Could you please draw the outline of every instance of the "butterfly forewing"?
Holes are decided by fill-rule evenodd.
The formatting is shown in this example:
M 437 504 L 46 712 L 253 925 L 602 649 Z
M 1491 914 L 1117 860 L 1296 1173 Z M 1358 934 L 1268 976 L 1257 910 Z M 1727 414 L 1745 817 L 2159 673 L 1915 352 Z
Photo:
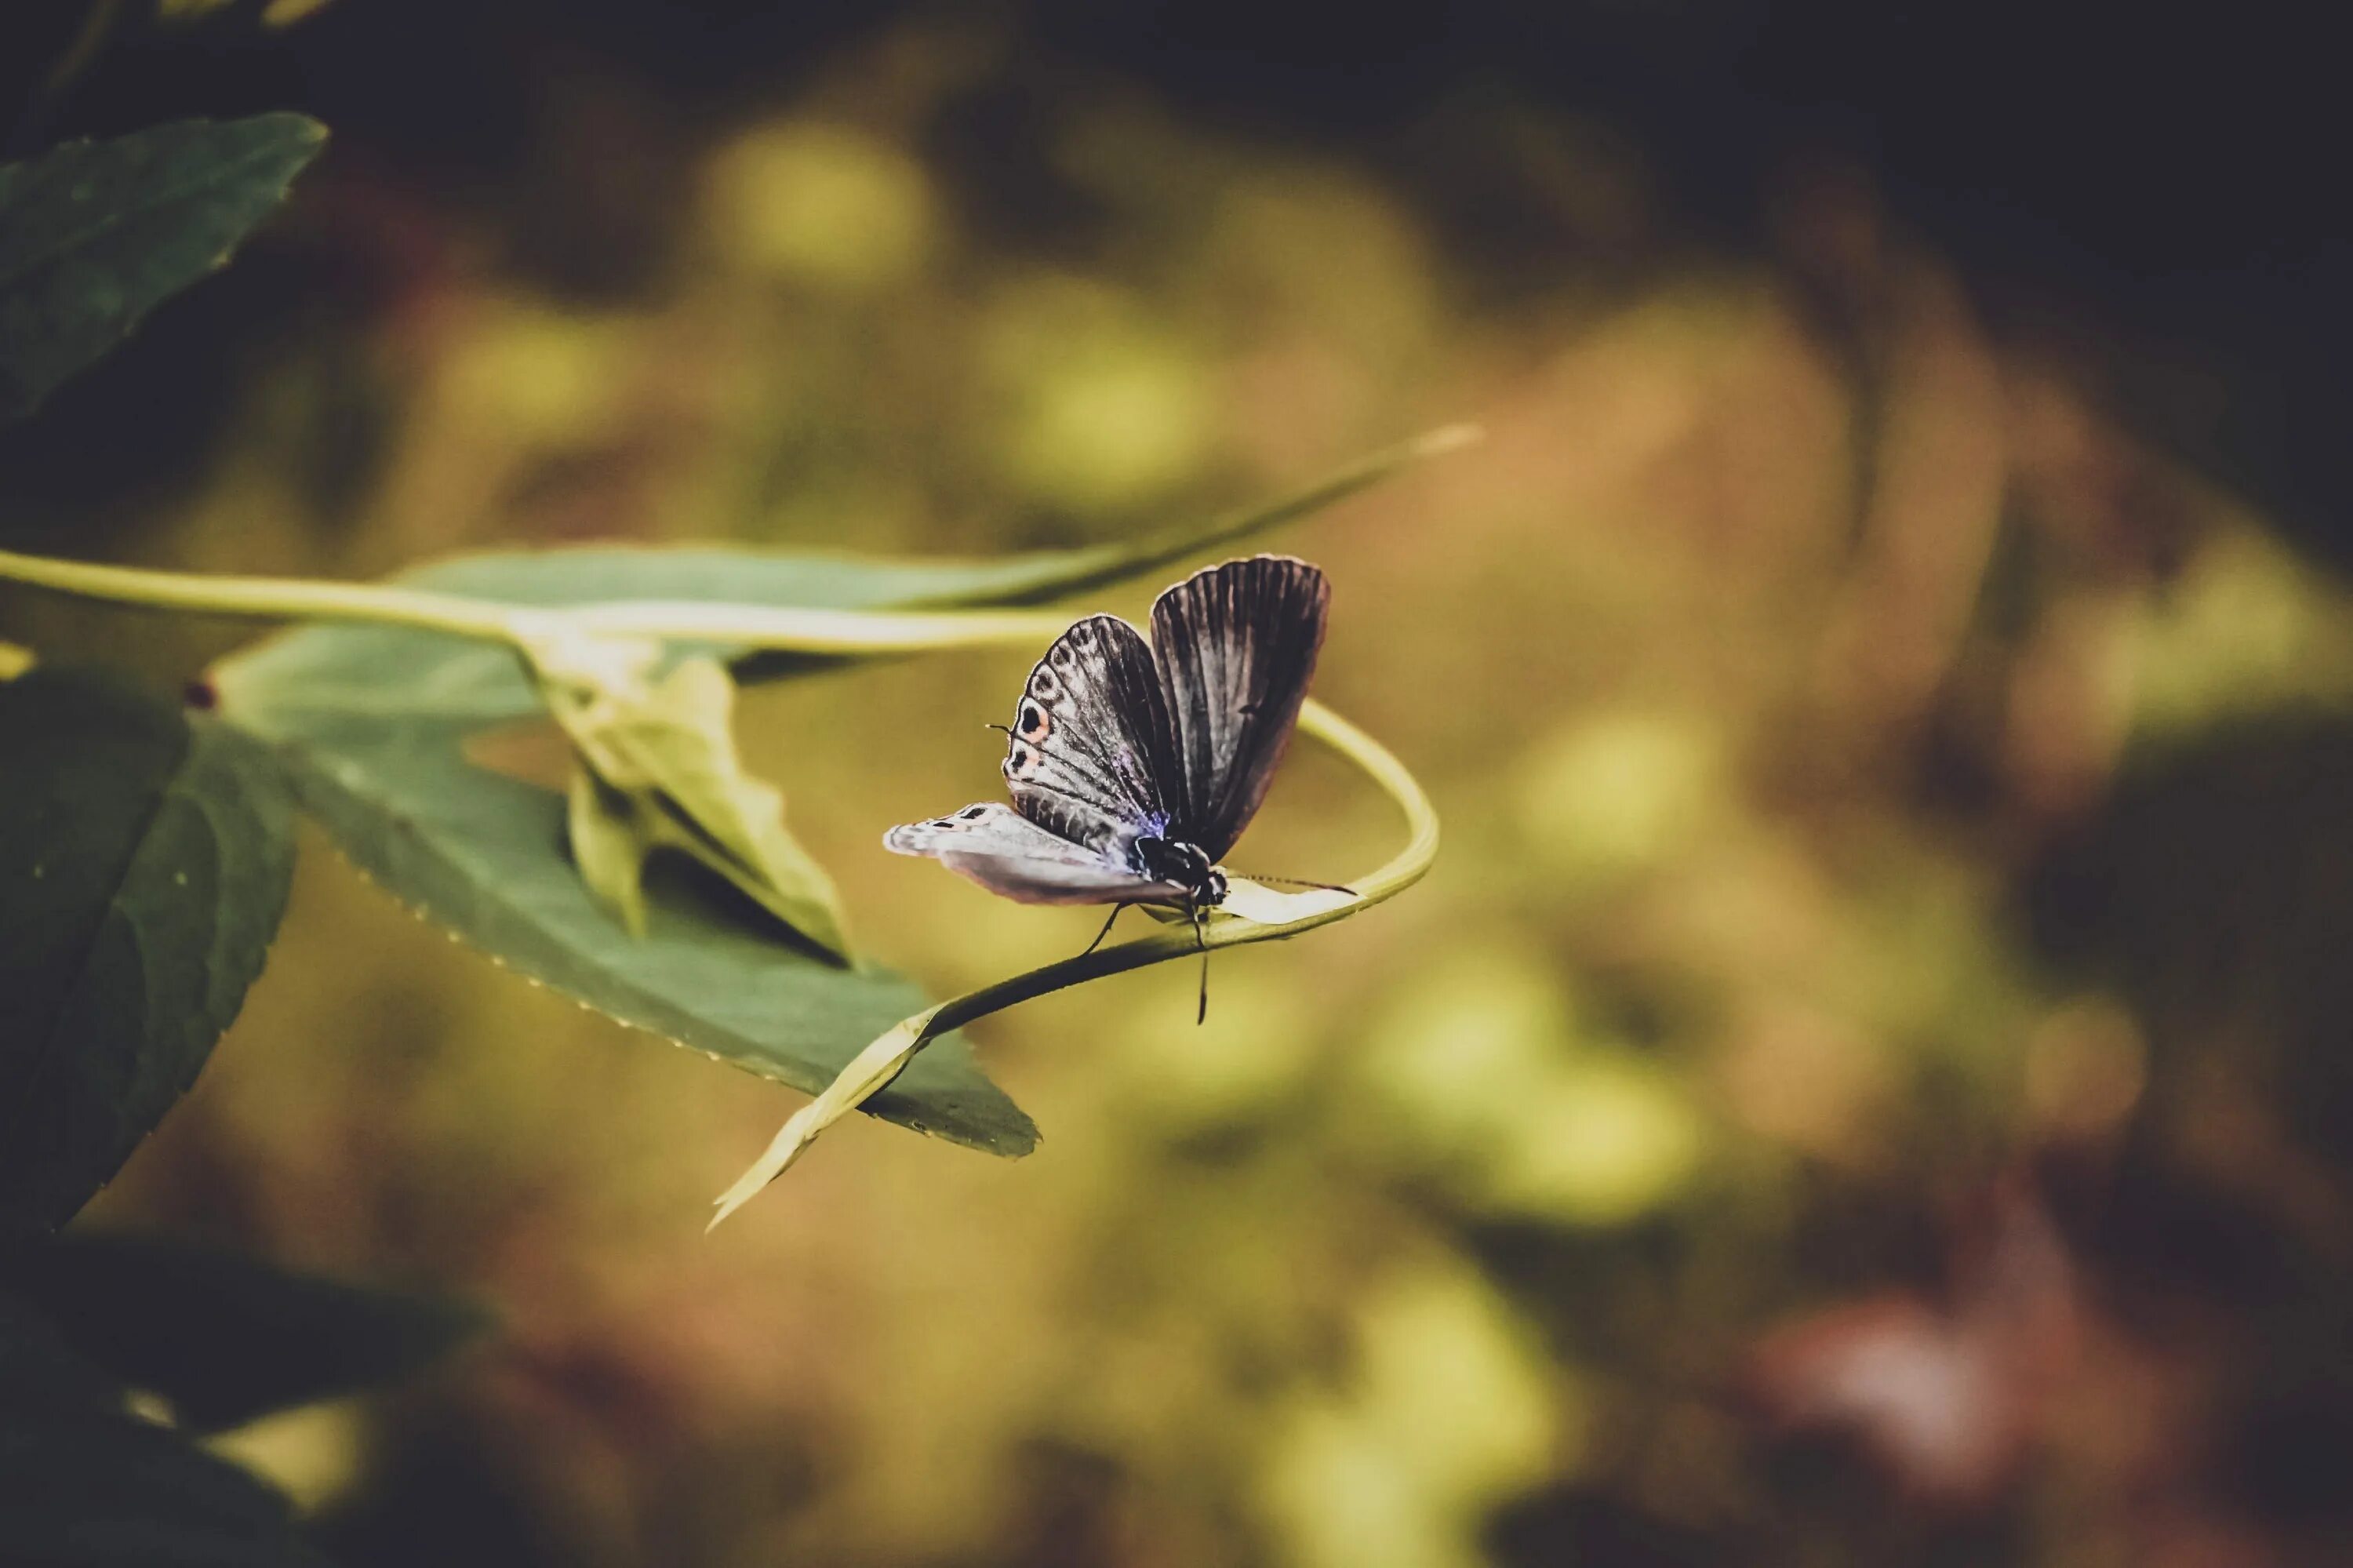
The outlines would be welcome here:
M 1176 803 L 1171 796 L 1176 774 L 1175 736 L 1152 651 L 1134 626 L 1105 614 L 1080 621 L 1053 644 L 1030 673 L 1013 720 L 1003 772 L 1020 815 L 1050 833 L 1092 848 L 1119 866 L 1130 865 L 1130 848 L 1140 836 L 1164 836 Z
M 1152 635 L 1175 736 L 1176 771 L 1163 787 L 1176 809 L 1171 832 L 1219 860 L 1230 849 L 1260 806 L 1295 723 L 1323 640 L 1329 593 L 1325 576 L 1312 565 L 1290 557 L 1261 556 L 1208 568 L 1162 594 L 1154 608 Z
M 894 827 L 884 836 L 885 846 L 900 853 L 932 857 L 996 893 L 1025 903 L 1082 904 L 1114 902 L 1170 902 L 1181 899 L 1184 889 L 1138 877 L 1124 864 L 1088 846 L 1060 836 L 1000 803 L 979 803 L 942 818 Z

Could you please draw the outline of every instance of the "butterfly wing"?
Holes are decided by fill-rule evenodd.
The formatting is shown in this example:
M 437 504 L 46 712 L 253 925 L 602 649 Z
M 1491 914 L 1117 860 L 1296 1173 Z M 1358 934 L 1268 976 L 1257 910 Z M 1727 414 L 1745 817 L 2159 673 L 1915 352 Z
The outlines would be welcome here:
M 1154 608 L 1152 638 L 1174 724 L 1179 768 L 1175 833 L 1219 860 L 1229 851 L 1260 806 L 1296 720 L 1323 641 L 1329 595 L 1328 580 L 1317 567 L 1292 557 L 1261 556 L 1209 567 L 1162 594 Z
M 1116 865 L 1131 866 L 1130 850 L 1137 837 L 1164 837 L 1176 805 L 1168 793 L 1176 774 L 1175 736 L 1152 651 L 1136 629 L 1114 616 L 1100 615 L 1075 623 L 1032 669 L 1016 712 L 1002 770 L 1019 814 L 1050 833 L 1095 851 Z
M 1139 878 L 1124 865 L 1090 846 L 1061 838 L 1008 806 L 994 802 L 971 805 L 948 816 L 894 827 L 884 837 L 885 847 L 901 853 L 933 858 L 994 892 L 1024 903 L 1078 904 L 1121 902 L 1182 902 L 1181 887 Z

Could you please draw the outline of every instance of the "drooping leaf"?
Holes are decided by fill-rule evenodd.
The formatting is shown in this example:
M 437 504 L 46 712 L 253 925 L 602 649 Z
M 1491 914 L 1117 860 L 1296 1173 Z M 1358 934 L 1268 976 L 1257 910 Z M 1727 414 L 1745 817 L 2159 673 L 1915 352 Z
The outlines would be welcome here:
M 725 902 L 733 890 L 656 874 L 649 888 L 647 934 L 632 938 L 594 898 L 565 853 L 565 797 L 470 764 L 462 754 L 467 732 L 452 725 L 355 715 L 334 723 L 313 712 L 293 726 L 265 705 L 237 703 L 244 720 L 274 743 L 301 805 L 317 817 L 360 868 L 420 914 L 525 975 L 628 1023 L 813 1094 L 877 1032 L 922 1002 L 907 981 L 881 971 L 846 969 L 776 941 L 771 927 Z M 997 1154 L 1019 1155 L 1035 1146 L 1035 1126 L 976 1069 L 961 1041 L 926 1057 L 871 1108 L 884 1118 Z M 223 688 L 231 699 L 253 695 L 233 682 Z
M 566 832 L 575 866 L 587 887 L 621 922 L 633 937 L 643 938 L 649 919 L 644 886 L 646 864 L 655 846 L 637 800 L 604 785 L 585 764 L 576 762 L 567 786 Z
M 196 1076 L 259 970 L 284 906 L 291 869 L 290 814 L 281 779 L 260 747 L 218 723 L 189 724 L 172 707 L 85 673 L 44 667 L 0 686 L 0 729 L 11 758 L 0 774 L 0 1232 L 55 1228 L 102 1185 Z
M 0 168 L 0 418 L 18 417 L 35 408 L 52 388 L 119 342 L 154 305 L 224 264 L 233 248 L 279 204 L 291 180 L 324 144 L 324 128 L 300 114 L 274 113 L 230 122 L 181 122 L 100 143 L 73 143 Z
M 199 1450 L 180 1434 L 132 1414 L 121 1384 L 71 1349 L 48 1320 L 21 1301 L 0 1291 L 0 1563 L 54 1568 L 329 1568 L 325 1560 L 299 1540 L 284 1499 L 245 1471 Z
M 800 937 L 846 961 L 846 919 L 831 878 L 786 830 L 782 793 L 744 770 L 731 728 L 735 685 L 723 665 L 709 657 L 688 657 L 659 674 L 651 673 L 659 647 L 608 639 L 565 638 L 538 648 L 533 654 L 546 705 L 571 740 L 586 781 L 570 790 L 574 853 L 590 887 L 613 906 L 633 933 L 644 930 L 643 863 L 658 850 L 680 853 L 723 878 Z
M 156 1237 L 69 1234 L 0 1251 L 0 1287 L 42 1312 L 72 1351 L 127 1384 L 165 1395 L 181 1424 L 199 1433 L 226 1429 L 277 1410 L 386 1383 L 426 1366 L 487 1326 L 482 1311 L 449 1298 L 367 1288 L 284 1270 L 261 1261 Z

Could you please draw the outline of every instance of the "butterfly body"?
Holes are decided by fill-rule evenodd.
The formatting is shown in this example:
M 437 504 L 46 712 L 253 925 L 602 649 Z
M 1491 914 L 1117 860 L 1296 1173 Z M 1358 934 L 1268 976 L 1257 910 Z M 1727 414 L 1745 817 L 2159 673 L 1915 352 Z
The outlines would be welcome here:
M 1137 839 L 1134 850 L 1138 868 L 1156 881 L 1186 887 L 1187 906 L 1211 907 L 1224 901 L 1228 889 L 1226 874 L 1199 846 L 1181 842 L 1145 837 Z
M 1002 769 L 1013 804 L 985 803 L 890 831 L 884 843 L 895 852 L 934 858 L 997 893 L 1026 903 L 1164 904 L 1198 916 L 1227 897 L 1227 876 L 1217 863 L 1257 811 L 1297 717 L 1323 639 L 1329 585 L 1318 568 L 1292 557 L 1261 556 L 1209 567 L 1163 594 L 1154 607 L 1152 641 L 1121 619 L 1103 614 L 1076 622 L 1033 667 L 1017 704 Z

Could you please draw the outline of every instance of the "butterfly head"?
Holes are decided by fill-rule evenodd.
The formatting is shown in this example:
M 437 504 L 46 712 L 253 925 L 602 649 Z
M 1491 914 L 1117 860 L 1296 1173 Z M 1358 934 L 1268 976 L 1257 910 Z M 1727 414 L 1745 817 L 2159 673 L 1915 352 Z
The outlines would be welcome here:
M 1135 840 L 1133 852 L 1139 869 L 1144 875 L 1187 888 L 1189 905 L 1196 908 L 1215 906 L 1225 899 L 1228 890 L 1227 876 L 1202 849 L 1188 842 L 1147 836 Z

